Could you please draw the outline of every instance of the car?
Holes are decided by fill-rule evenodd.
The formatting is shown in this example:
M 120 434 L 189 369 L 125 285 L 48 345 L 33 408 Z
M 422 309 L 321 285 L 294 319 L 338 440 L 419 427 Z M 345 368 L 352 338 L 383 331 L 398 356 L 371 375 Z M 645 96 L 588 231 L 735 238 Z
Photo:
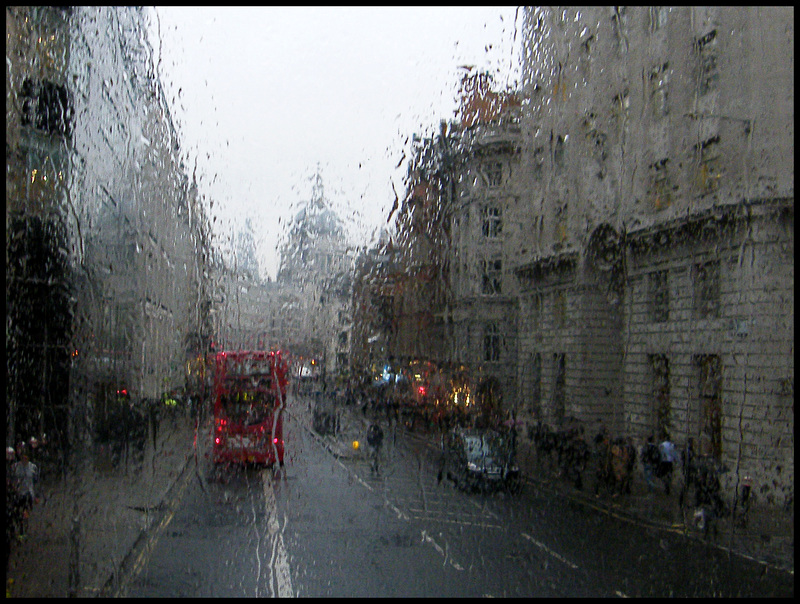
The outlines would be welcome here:
M 516 462 L 514 448 L 508 436 L 494 430 L 480 430 L 456 428 L 443 437 L 442 448 L 441 472 L 459 488 L 469 492 L 503 489 L 513 492 L 518 492 L 521 486 L 520 472 Z

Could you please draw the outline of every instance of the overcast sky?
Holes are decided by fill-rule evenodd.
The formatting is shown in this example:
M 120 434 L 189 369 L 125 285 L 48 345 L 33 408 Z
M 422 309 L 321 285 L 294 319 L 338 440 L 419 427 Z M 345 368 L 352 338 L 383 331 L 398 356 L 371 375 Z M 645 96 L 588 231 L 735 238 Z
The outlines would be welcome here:
M 403 155 L 405 141 L 414 133 L 429 133 L 441 120 L 454 116 L 454 90 L 464 64 L 493 72 L 497 81 L 514 83 L 518 75 L 518 52 L 514 49 L 515 7 L 381 8 L 171 8 L 157 7 L 152 31 L 160 31 L 161 43 L 153 42 L 158 68 L 191 169 L 196 159 L 200 192 L 214 202 L 215 229 L 221 246 L 248 216 L 254 223 L 262 274 L 274 277 L 278 267 L 277 247 L 285 225 L 301 201 L 310 197 L 310 180 L 319 165 L 327 195 L 343 216 L 355 219 L 361 244 L 368 245 L 385 222 L 394 198 L 392 183 L 401 196 L 404 167 L 396 168 Z

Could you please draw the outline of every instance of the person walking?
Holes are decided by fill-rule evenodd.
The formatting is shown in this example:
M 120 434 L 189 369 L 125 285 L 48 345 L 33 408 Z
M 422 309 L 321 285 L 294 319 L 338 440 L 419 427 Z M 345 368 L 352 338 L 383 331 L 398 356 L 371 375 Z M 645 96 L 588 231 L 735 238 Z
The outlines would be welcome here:
M 372 457 L 371 471 L 378 475 L 380 474 L 379 465 L 379 460 L 383 436 L 383 432 L 380 426 L 376 421 L 369 426 L 367 433 L 367 443 L 371 447 Z
M 679 463 L 680 457 L 678 452 L 674 444 L 670 439 L 669 435 L 665 433 L 664 438 L 659 447 L 659 462 L 657 475 L 662 481 L 664 485 L 666 494 L 669 495 L 670 493 L 672 478 L 675 464 Z
M 658 448 L 654 442 L 654 438 L 651 433 L 647 438 L 645 445 L 643 446 L 641 456 L 645 481 L 649 492 L 653 493 L 655 486 L 654 480 L 659 462 L 659 452 Z
M 12 472 L 16 496 L 16 505 L 19 516 L 19 535 L 24 537 L 27 527 L 27 520 L 36 500 L 35 488 L 35 484 L 38 480 L 39 472 L 38 466 L 30 461 L 27 450 L 23 447 L 18 452 L 21 460 L 14 464 Z

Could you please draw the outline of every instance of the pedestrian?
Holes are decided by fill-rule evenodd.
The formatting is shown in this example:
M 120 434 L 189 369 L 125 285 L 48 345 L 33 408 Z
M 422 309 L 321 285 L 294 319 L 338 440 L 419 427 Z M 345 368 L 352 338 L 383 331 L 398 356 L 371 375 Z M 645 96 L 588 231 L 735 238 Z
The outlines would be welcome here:
M 379 424 L 376 422 L 370 425 L 367 432 L 367 441 L 372 450 L 372 463 L 371 468 L 374 473 L 379 474 L 379 459 L 383 436 L 383 432 Z
M 620 437 L 614 439 L 611 446 L 611 459 L 610 461 L 612 473 L 612 496 L 615 497 L 625 491 L 627 475 L 627 471 L 630 465 L 630 452 L 626 445 L 626 442 Z
M 18 512 L 21 516 L 20 529 L 20 535 L 24 536 L 27 524 L 26 522 L 35 501 L 37 501 L 35 491 L 35 484 L 38 480 L 39 472 L 38 466 L 30 461 L 27 450 L 23 447 L 19 452 L 20 460 L 13 465 L 12 475 L 14 482 L 14 489 L 16 496 L 16 507 Z
M 627 459 L 623 484 L 623 489 L 626 494 L 631 494 L 631 489 L 633 473 L 637 458 L 637 454 L 636 447 L 634 446 L 632 438 L 629 436 L 625 438 L 624 448 L 626 452 Z
M 612 476 L 611 467 L 611 442 L 604 426 L 601 426 L 598 433 L 594 439 L 596 466 L 596 471 L 595 496 L 599 498 L 600 492 L 600 488 L 603 484 L 607 486 L 611 485 Z
M 670 495 L 671 482 L 675 464 L 679 461 L 680 456 L 674 444 L 670 439 L 669 435 L 665 432 L 663 440 L 659 446 L 659 462 L 657 476 L 661 479 L 664 484 L 666 494 Z
M 647 441 L 643 447 L 641 456 L 644 473 L 645 481 L 649 492 L 653 492 L 655 486 L 654 479 L 659 461 L 659 453 L 658 448 L 655 444 L 653 435 L 651 434 L 647 437 Z

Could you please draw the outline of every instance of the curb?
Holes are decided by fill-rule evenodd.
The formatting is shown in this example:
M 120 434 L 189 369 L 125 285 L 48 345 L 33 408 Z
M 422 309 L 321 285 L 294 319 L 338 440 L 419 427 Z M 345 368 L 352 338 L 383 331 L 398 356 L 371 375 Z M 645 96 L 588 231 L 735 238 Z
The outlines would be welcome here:
M 186 455 L 180 471 L 176 473 L 176 478 L 169 485 L 155 507 L 159 512 L 156 517 L 151 518 L 147 526 L 143 528 L 131 547 L 122 559 L 118 567 L 110 573 L 96 597 L 124 597 L 123 591 L 129 578 L 131 563 L 135 556 L 142 548 L 147 546 L 147 542 L 151 539 L 152 535 L 151 529 L 160 525 L 166 513 L 178 503 L 174 497 L 176 486 L 184 481 L 191 462 L 195 456 L 191 452 L 194 447 L 191 447 Z

